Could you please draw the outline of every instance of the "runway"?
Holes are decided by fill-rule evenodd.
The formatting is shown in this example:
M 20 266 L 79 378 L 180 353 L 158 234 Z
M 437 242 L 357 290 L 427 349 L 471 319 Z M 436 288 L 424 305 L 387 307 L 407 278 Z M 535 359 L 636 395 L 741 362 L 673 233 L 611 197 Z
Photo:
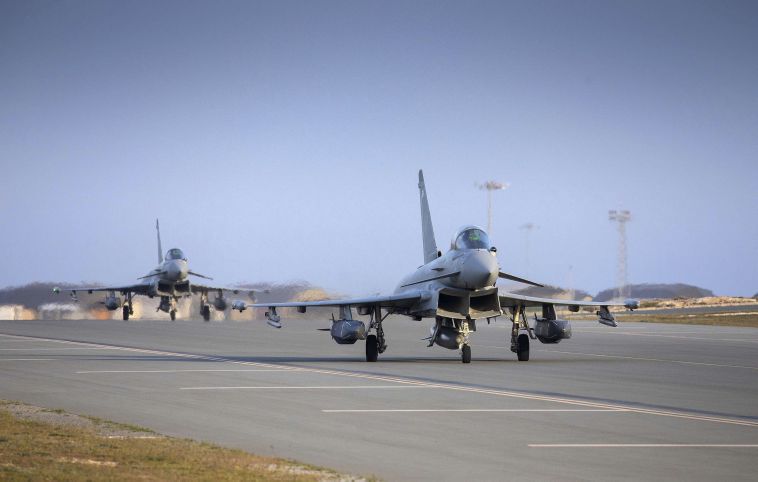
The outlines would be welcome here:
M 280 331 L 259 322 L 141 321 L 0 321 L 0 397 L 148 427 L 165 434 L 205 440 L 266 455 L 276 455 L 355 474 L 374 475 L 386 480 L 622 480 L 754 480 L 758 457 L 758 329 L 705 326 L 628 323 L 614 329 L 591 322 L 572 322 L 573 338 L 552 346 L 533 341 L 530 362 L 518 362 L 508 348 L 508 325 L 502 321 L 483 326 L 472 336 L 473 362 L 464 366 L 457 351 L 424 347 L 429 323 L 390 318 L 384 323 L 389 347 L 376 364 L 364 362 L 364 345 L 338 346 L 320 329 L 329 325 L 323 320 L 284 320 Z

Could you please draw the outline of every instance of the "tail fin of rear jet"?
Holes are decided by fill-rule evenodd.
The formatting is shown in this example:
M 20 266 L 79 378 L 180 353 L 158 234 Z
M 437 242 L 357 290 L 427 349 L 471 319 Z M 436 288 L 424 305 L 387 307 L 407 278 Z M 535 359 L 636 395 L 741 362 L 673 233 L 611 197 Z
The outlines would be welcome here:
M 161 264 L 163 263 L 163 254 L 161 242 L 159 223 L 159 221 L 156 217 L 157 242 L 158 248 L 158 263 Z
M 420 192 L 421 214 L 422 230 L 424 259 L 424 263 L 428 263 L 439 256 L 434 234 L 432 222 L 427 197 L 423 174 L 423 170 L 419 170 L 419 181 L 418 185 Z

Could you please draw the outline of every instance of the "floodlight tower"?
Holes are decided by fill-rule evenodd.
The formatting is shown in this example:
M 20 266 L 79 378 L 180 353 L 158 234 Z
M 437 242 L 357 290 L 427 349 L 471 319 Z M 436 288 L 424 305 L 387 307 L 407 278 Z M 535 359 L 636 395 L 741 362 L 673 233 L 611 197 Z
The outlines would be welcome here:
M 609 210 L 609 220 L 617 223 L 619 239 L 617 266 L 617 298 L 624 299 L 630 297 L 630 288 L 627 279 L 627 259 L 626 236 L 626 223 L 631 220 L 631 214 L 629 210 Z
M 539 228 L 539 226 L 531 222 L 528 222 L 519 227 L 520 229 L 525 230 L 526 236 L 526 240 L 525 255 L 526 271 L 525 275 L 528 277 L 530 274 L 530 236 L 532 231 Z
M 496 181 L 491 180 L 483 183 L 476 183 L 477 187 L 481 190 L 486 190 L 488 195 L 488 215 L 487 232 L 492 236 L 492 192 L 499 190 L 504 190 L 508 188 L 510 184 L 508 183 L 503 183 Z

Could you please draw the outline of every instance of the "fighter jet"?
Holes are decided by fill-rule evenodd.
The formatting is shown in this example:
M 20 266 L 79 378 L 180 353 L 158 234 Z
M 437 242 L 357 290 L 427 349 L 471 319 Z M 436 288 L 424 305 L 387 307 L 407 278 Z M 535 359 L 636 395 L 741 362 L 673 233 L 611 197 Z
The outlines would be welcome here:
M 339 320 L 332 317 L 331 336 L 339 344 L 352 344 L 359 340 L 365 340 L 366 361 L 374 363 L 387 347 L 382 323 L 389 314 L 407 315 L 413 319 L 434 318 L 435 323 L 427 340 L 429 348 L 436 345 L 453 350 L 460 350 L 462 363 L 471 363 L 470 335 L 477 329 L 477 321 L 484 320 L 491 321 L 502 315 L 507 315 L 511 324 L 510 337 L 510 348 L 520 362 L 529 360 L 530 340 L 538 340 L 543 343 L 554 344 L 572 336 L 569 321 L 557 319 L 555 306 L 565 306 L 574 313 L 584 306 L 597 307 L 598 321 L 602 324 L 615 327 L 617 323 L 609 310 L 609 306 L 624 306 L 630 310 L 638 307 L 636 300 L 627 300 L 623 303 L 573 301 L 526 296 L 501 290 L 496 284 L 498 279 L 506 279 L 537 286 L 542 285 L 501 271 L 496 255 L 497 251 L 482 228 L 472 225 L 462 227 L 454 234 L 449 251 L 443 255 L 437 246 L 433 230 L 423 173 L 419 170 L 419 183 L 424 264 L 402 279 L 392 295 L 340 300 L 251 304 L 236 300 L 231 308 L 242 311 L 250 307 L 267 307 L 265 315 L 270 325 L 281 328 L 281 319 L 276 310 L 283 307 L 295 307 L 302 314 L 310 307 L 335 307 L 339 309 Z M 526 316 L 526 308 L 541 308 L 541 317 L 536 316 L 532 327 Z M 359 315 L 369 316 L 368 326 L 362 321 L 353 318 L 353 306 Z
M 156 311 L 168 312 L 172 321 L 176 319 L 176 304 L 181 297 L 196 294 L 200 294 L 200 313 L 205 321 L 209 321 L 211 314 L 211 305 L 208 301 L 208 293 L 212 291 L 218 292 L 212 303 L 215 310 L 224 311 L 228 305 L 227 300 L 223 295 L 224 290 L 237 294 L 240 290 L 232 288 L 215 287 L 192 283 L 187 276 L 193 276 L 209 280 L 213 279 L 192 271 L 188 268 L 188 260 L 183 251 L 178 248 L 169 249 L 164 258 L 161 242 L 159 222 L 156 218 L 156 224 L 158 251 L 158 266 L 144 276 L 138 278 L 139 283 L 117 286 L 68 289 L 74 301 L 78 301 L 77 291 L 96 292 L 106 292 L 104 304 L 107 309 L 113 311 L 122 308 L 123 320 L 127 321 L 134 312 L 132 300 L 133 295 L 144 295 L 150 298 L 160 296 L 160 302 Z M 53 291 L 59 293 L 60 289 L 56 287 Z M 118 291 L 122 297 L 117 296 Z

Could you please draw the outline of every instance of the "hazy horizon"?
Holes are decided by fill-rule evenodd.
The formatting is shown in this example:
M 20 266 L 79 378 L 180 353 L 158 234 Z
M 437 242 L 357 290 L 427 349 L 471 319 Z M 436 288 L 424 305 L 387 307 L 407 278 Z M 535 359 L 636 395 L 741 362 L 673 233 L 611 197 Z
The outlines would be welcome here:
M 356 295 L 391 291 L 402 276 L 422 263 L 417 171 L 423 168 L 438 246 L 445 251 L 459 225 L 487 223 L 487 198 L 474 184 L 491 179 L 511 183 L 510 189 L 494 193 L 493 243 L 498 249 L 501 270 L 549 284 L 584 289 L 593 294 L 615 285 L 618 236 L 607 210 L 627 209 L 629 283 L 690 283 L 721 294 L 751 296 L 758 291 L 758 128 L 758 5 L 749 1 L 600 1 L 222 2 L 8 1 L 0 3 L 0 205 L 2 220 L 0 287 L 39 281 L 122 283 L 143 275 L 157 263 L 154 220 L 160 217 L 164 249 L 182 247 L 193 269 L 221 283 L 304 280 L 334 292 Z M 525 223 L 534 223 L 527 264 Z

